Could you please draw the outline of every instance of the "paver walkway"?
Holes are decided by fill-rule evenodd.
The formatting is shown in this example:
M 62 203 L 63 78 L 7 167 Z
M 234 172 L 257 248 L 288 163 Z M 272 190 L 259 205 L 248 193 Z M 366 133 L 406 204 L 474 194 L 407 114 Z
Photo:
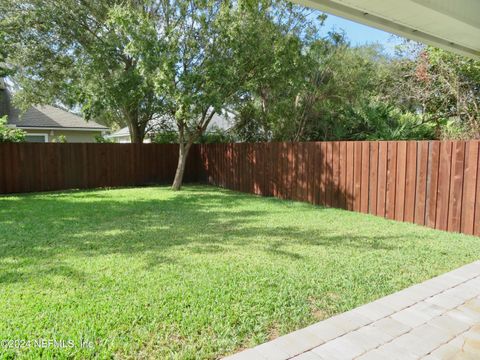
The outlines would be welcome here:
M 229 360 L 269 360 L 292 359 L 299 360 L 388 359 L 429 359 L 466 359 L 473 360 L 480 359 L 480 260 L 453 271 L 416 285 L 313 325 L 228 357 Z

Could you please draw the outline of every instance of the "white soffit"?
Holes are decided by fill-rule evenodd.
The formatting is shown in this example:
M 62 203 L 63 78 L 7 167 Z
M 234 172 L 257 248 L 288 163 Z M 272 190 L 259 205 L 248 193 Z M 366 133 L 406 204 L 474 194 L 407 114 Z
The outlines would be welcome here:
M 445 49 L 480 60 L 480 0 L 335 0 L 292 0 L 296 3 L 313 8 L 405 37 L 417 41 Z

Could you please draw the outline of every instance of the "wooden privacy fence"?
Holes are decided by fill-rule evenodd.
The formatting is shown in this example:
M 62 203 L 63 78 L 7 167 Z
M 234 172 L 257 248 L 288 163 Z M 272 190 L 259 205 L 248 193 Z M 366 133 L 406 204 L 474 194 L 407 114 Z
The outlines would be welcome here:
M 377 215 L 391 219 L 416 223 L 438 229 L 480 235 L 480 202 L 479 141 L 383 141 L 379 142 L 337 142 L 291 143 L 229 144 L 201 145 L 200 151 L 203 167 L 203 179 L 211 184 L 239 191 L 300 201 Z
M 221 144 L 195 145 L 189 155 L 184 182 L 203 182 L 243 192 L 294 200 L 377 215 L 396 220 L 412 222 L 438 229 L 480 235 L 480 141 L 391 141 L 385 142 L 332 142 L 298 143 Z M 178 153 L 178 145 L 136 144 L 0 144 L 0 194 L 81 188 L 111 187 L 171 183 L 174 177 Z
M 169 183 L 173 181 L 177 163 L 178 145 L 140 144 L 44 144 L 22 143 L 20 144 L 0 144 L 0 193 L 15 193 L 72 189 L 77 188 L 81 189 L 103 187 L 113 187 Z M 194 160 L 187 163 L 186 176 L 185 180 L 189 182 L 196 182 L 199 173 L 198 162 Z M 193 149 L 192 158 L 195 157 L 197 149 Z

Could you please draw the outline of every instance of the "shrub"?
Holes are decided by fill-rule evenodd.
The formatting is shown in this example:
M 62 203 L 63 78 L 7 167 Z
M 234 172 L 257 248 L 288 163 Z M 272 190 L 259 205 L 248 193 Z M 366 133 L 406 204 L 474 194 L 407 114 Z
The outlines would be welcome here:
M 214 129 L 207 132 L 202 135 L 198 141 L 200 143 L 208 144 L 217 143 L 231 143 L 236 142 L 234 136 L 227 131 L 218 128 L 214 128 Z
M 207 144 L 220 143 L 230 143 L 235 142 L 235 137 L 227 131 L 223 130 L 224 129 L 215 128 L 203 134 L 197 141 L 197 143 Z M 178 144 L 178 135 L 176 131 L 163 131 L 155 134 L 152 138 L 152 143 L 163 144 Z
M 151 140 L 152 140 L 152 143 L 161 144 L 174 144 L 178 143 L 178 135 L 176 131 L 163 131 L 155 133 Z
M 106 138 L 102 135 L 96 135 L 95 138 L 96 143 L 114 143 L 116 142 L 112 139 Z
M 60 135 L 58 136 L 52 140 L 52 142 L 57 143 L 67 143 L 67 139 L 65 135 Z
M 20 129 L 12 128 L 11 128 L 6 125 L 7 123 L 7 118 L 5 115 L 4 117 L 0 117 L 0 143 L 15 143 L 24 142 L 25 140 L 26 132 Z

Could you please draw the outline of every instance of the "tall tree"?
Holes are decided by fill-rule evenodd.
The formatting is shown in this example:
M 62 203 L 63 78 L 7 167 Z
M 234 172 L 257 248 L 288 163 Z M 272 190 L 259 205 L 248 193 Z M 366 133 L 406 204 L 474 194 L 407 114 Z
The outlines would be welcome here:
M 0 46 L 0 78 L 2 78 L 8 75 L 8 69 L 5 62 L 6 60 L 7 54 L 6 49 L 4 46 Z M 4 37 L 5 39 L 6 34 L 4 29 L 0 28 L 0 44 L 4 44 L 5 42 Z
M 0 0 L 0 28 L 21 30 L 8 32 L 5 40 L 9 55 L 8 62 L 17 69 L 16 79 L 22 89 L 18 97 L 24 104 L 59 101 L 70 106 L 79 105 L 88 117 L 101 117 L 111 121 L 127 122 L 135 142 L 141 142 L 147 125 L 154 117 L 168 117 L 174 121 L 178 130 L 180 153 L 173 189 L 180 190 L 188 154 L 192 145 L 205 131 L 214 115 L 261 88 L 268 78 L 269 84 L 295 66 L 302 50 L 302 40 L 315 32 L 313 27 L 306 27 L 308 15 L 301 8 L 283 0 L 191 0 L 121 1 L 66 0 L 61 2 L 50 0 Z
M 236 128 L 241 138 L 247 141 L 267 141 L 273 139 L 279 139 L 275 136 L 280 132 L 287 133 L 294 127 L 297 120 L 298 95 L 309 87 L 307 74 L 314 64 L 308 55 L 309 50 L 319 39 L 319 31 L 326 17 L 322 14 L 316 18 L 301 11 L 292 12 L 284 11 L 277 15 L 277 19 L 286 18 L 280 21 L 281 25 L 262 30 L 255 37 L 257 49 L 268 49 L 265 53 L 266 61 L 272 61 L 271 71 L 259 79 L 249 92 L 245 94 L 235 107 L 238 114 Z M 274 43 L 271 39 L 277 39 Z
M 435 138 L 480 138 L 480 61 L 454 54 L 447 51 L 432 47 L 428 47 L 417 43 L 408 42 L 399 48 L 399 57 L 391 62 L 390 72 L 383 84 L 379 88 L 379 95 L 403 111 L 408 111 L 418 114 L 422 124 L 429 124 L 435 128 Z
M 261 139 L 286 141 L 330 140 L 344 138 L 353 138 L 359 128 L 352 110 L 369 101 L 378 85 L 378 74 L 383 60 L 380 49 L 375 46 L 350 47 L 342 33 L 333 32 L 321 39 L 313 39 L 298 58 L 299 65 L 284 74 L 281 81 L 266 82 L 260 90 L 251 94 L 250 98 L 240 106 L 240 121 L 248 124 L 250 118 L 255 120 L 249 122 L 258 126 L 240 126 L 239 135 L 247 140 Z
M 156 67 L 141 65 L 146 61 L 157 61 L 154 55 L 160 51 L 155 33 L 150 32 L 150 28 L 145 26 L 146 20 L 155 15 L 158 4 L 139 1 L 120 1 L 72 0 L 59 1 L 49 0 L 0 0 L 0 29 L 2 29 L 2 52 L 6 57 L 5 61 L 10 69 L 15 71 L 14 79 L 21 89 L 16 95 L 16 101 L 23 109 L 32 104 L 61 103 L 70 107 L 79 107 L 87 118 L 99 118 L 108 124 L 115 123 L 129 126 L 133 142 L 142 142 L 147 124 L 162 108 L 162 99 L 155 94 L 153 83 L 153 74 L 147 71 Z M 131 38 L 140 38 L 150 43 L 149 53 L 134 58 L 128 48 Z M 117 14 L 119 6 L 125 6 L 135 10 L 136 16 L 125 32 Z
M 298 19 L 305 19 L 301 9 L 285 1 L 265 0 L 258 1 L 246 0 L 229 1 L 223 0 L 185 1 L 160 1 L 157 13 L 156 30 L 161 35 L 161 57 L 162 64 L 154 78 L 156 92 L 163 95 L 167 115 L 174 120 L 178 131 L 179 157 L 175 178 L 172 188 L 177 191 L 181 187 L 188 154 L 194 142 L 198 140 L 207 128 L 213 116 L 230 107 L 259 86 L 265 78 L 276 78 L 278 74 L 295 65 L 290 57 L 282 54 L 300 54 L 303 45 L 299 35 L 303 30 Z M 132 39 L 130 50 L 137 56 L 146 52 L 146 43 Z M 126 11 L 119 22 L 127 26 L 133 17 L 130 11 Z
M 295 68 L 301 66 L 301 53 L 303 49 L 302 36 L 308 23 L 302 9 L 282 1 L 264 1 L 243 1 L 233 2 L 227 7 L 227 2 L 223 1 L 219 11 L 212 19 L 212 26 L 205 27 L 205 31 L 190 33 L 191 38 L 196 40 L 197 48 L 188 47 L 188 51 L 179 53 L 180 62 L 184 65 L 180 81 L 173 90 L 175 101 L 171 109 L 181 109 L 175 116 L 180 137 L 180 161 L 173 187 L 178 189 L 183 173 L 182 148 L 187 152 L 189 147 L 205 130 L 213 114 L 220 111 L 223 107 L 237 103 L 250 93 L 257 92 L 262 94 L 265 107 L 269 100 L 269 84 L 290 86 L 284 80 L 287 72 L 295 72 Z M 187 15 L 186 22 L 187 27 L 190 22 Z M 188 44 L 192 40 L 182 39 Z M 208 34 L 213 28 L 215 34 Z M 197 59 L 196 63 L 190 60 Z M 212 36 L 216 41 L 211 41 Z

